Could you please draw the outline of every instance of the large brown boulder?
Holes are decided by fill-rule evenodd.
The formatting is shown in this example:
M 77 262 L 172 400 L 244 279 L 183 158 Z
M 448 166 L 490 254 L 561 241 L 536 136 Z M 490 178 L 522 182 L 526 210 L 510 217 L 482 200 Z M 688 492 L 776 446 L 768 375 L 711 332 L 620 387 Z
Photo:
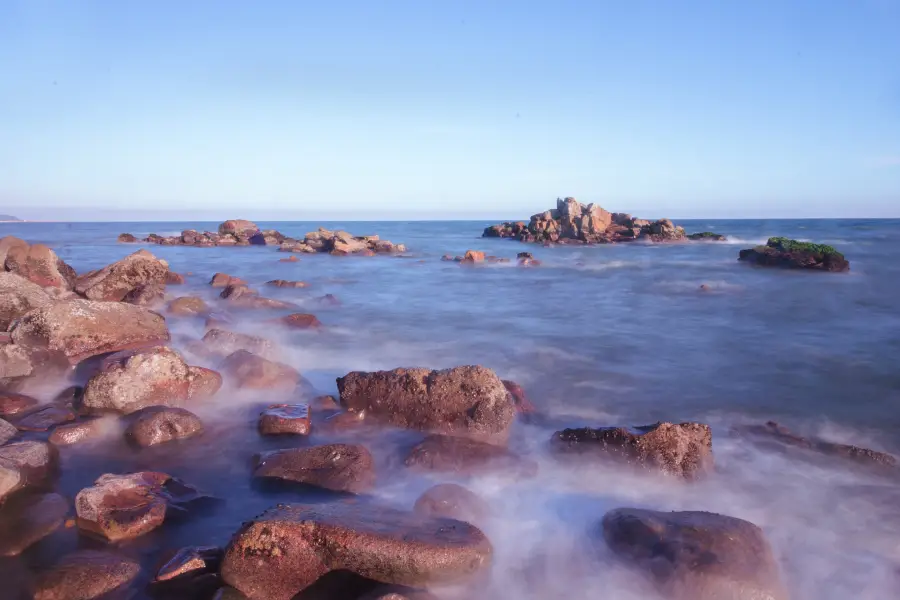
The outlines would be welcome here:
M 29 494 L 12 498 L 0 507 L 0 556 L 15 556 L 20 554 L 30 546 L 51 534 L 63 524 L 68 510 L 68 502 L 59 494 L 51 493 L 49 494 Z
M 235 220 L 228 220 L 222 223 L 218 227 L 218 231 L 220 235 L 232 235 L 236 237 L 242 237 L 249 238 L 259 231 L 259 227 L 251 221 L 240 219 Z
M 552 448 L 561 454 L 577 454 L 621 461 L 639 468 L 652 470 L 689 479 L 693 479 L 708 473 L 713 468 L 712 435 L 708 425 L 697 423 L 658 423 L 653 425 L 631 428 L 620 427 L 567 429 L 554 433 L 552 440 Z
M 231 285 L 246 285 L 245 281 L 239 278 L 224 273 L 218 272 L 211 278 L 210 285 L 215 288 L 225 288 Z
M 362 493 L 371 489 L 375 482 L 374 462 L 372 456 L 365 447 L 358 445 L 336 444 L 304 448 L 294 448 L 261 454 L 253 476 L 305 484 L 338 492 Z
M 192 400 L 206 400 L 216 395 L 220 389 L 223 383 L 222 376 L 216 371 L 207 368 L 195 366 L 190 366 L 188 376 L 189 380 L 188 397 Z
M 252 600 L 289 600 L 330 571 L 343 570 L 383 583 L 422 587 L 463 582 L 487 569 L 491 562 L 492 548 L 483 533 L 472 525 L 449 519 L 432 519 L 384 507 L 347 504 L 334 504 L 322 506 L 282 505 L 268 511 L 245 525 L 234 535 L 226 550 L 221 570 L 222 579 Z
M 185 506 L 204 497 L 197 490 L 166 474 L 157 472 L 141 472 L 125 475 L 106 474 L 97 479 L 94 485 L 80 491 L 74 499 L 79 530 L 99 536 L 111 542 L 116 542 L 140 536 L 162 525 L 170 508 L 176 511 L 184 510 Z
M 736 518 L 708 512 L 663 512 L 621 507 L 607 513 L 602 520 L 602 534 L 609 548 L 622 559 L 644 571 L 666 597 L 676 600 L 788 600 L 773 553 L 762 531 L 755 524 Z
M 58 464 L 58 454 L 55 448 L 44 442 L 32 441 L 23 441 L 0 446 L 0 504 L 11 494 L 19 490 L 42 485 L 54 474 Z
M 140 410 L 133 415 L 133 420 L 125 431 L 126 439 L 140 447 L 147 447 L 175 440 L 188 438 L 203 433 L 203 424 L 199 417 L 187 410 L 175 407 L 152 406 Z
M 31 311 L 21 318 L 11 331 L 13 342 L 28 348 L 45 349 L 63 354 L 72 365 L 92 356 L 167 342 L 170 338 L 164 317 L 140 307 L 123 303 L 70 300 Z
M 40 286 L 25 278 L 14 273 L 0 272 L 0 330 L 6 331 L 14 320 L 34 309 L 43 308 L 51 304 L 53 300 L 49 294 Z
M 202 316 L 210 313 L 210 308 L 202 298 L 187 296 L 177 298 L 168 303 L 167 309 L 169 313 L 179 316 Z
M 42 287 L 49 287 L 64 290 L 72 290 L 76 277 L 75 270 L 59 258 L 53 250 L 42 244 L 25 245 L 15 245 L 10 247 L 6 255 L 5 264 L 6 270 L 17 274 Z
M 460 473 L 468 475 L 491 471 L 496 471 L 525 476 L 531 476 L 537 474 L 537 464 L 515 454 L 504 447 L 471 439 L 455 436 L 431 435 L 413 448 L 405 460 L 405 464 L 410 467 L 431 471 Z
M 86 275 L 79 278 L 75 288 L 78 293 L 91 300 L 112 301 L 121 301 L 131 292 L 139 287 L 154 284 L 165 285 L 169 271 L 168 262 L 157 258 L 150 252 L 142 249 L 126 257 L 99 270 Z
M 85 386 L 82 407 L 89 412 L 114 412 L 128 414 L 149 406 L 180 406 L 190 398 L 191 372 L 187 364 L 178 352 L 165 346 L 158 346 L 144 350 L 124 352 L 113 355 L 103 362 L 102 370 L 91 378 Z
M 263 435 L 279 435 L 283 434 L 306 435 L 310 434 L 311 423 L 309 405 L 305 404 L 277 404 L 267 407 L 260 415 L 258 426 L 259 432 Z
M 201 341 L 213 355 L 225 357 L 239 350 L 243 350 L 261 356 L 274 356 L 275 348 L 274 342 L 262 337 L 249 335 L 218 328 L 208 329 Z
M 40 574 L 35 585 L 33 600 L 91 600 L 111 597 L 110 593 L 122 591 L 139 575 L 141 568 L 136 561 L 105 550 L 80 550 L 65 556 L 50 569 Z
M 293 390 L 301 382 L 301 375 L 297 370 L 285 364 L 268 360 L 244 350 L 239 350 L 226 357 L 219 366 L 220 371 L 235 382 L 239 388 L 254 389 L 274 389 Z
M 22 247 L 26 248 L 30 245 L 25 241 L 12 235 L 0 238 L 0 270 L 5 269 L 5 262 L 8 254 L 11 249 L 17 247 Z
M 515 414 L 515 409 L 503 384 L 492 370 L 479 366 L 463 366 L 440 371 L 418 368 L 373 372 L 352 372 L 337 380 L 341 404 L 350 411 L 364 412 L 367 416 L 399 427 L 474 437 L 488 441 L 505 443 Z

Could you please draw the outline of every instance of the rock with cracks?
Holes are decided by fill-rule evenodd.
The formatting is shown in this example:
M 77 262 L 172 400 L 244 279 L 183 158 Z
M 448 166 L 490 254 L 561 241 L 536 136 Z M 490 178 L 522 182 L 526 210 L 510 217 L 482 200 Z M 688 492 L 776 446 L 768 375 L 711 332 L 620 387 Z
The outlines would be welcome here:
M 362 493 L 371 489 L 375 482 L 374 462 L 372 456 L 365 447 L 359 445 L 339 444 L 330 444 L 306 448 L 295 448 L 260 454 L 257 468 L 254 473 L 255 477 L 270 478 L 304 484 L 337 492 Z
M 157 258 L 147 250 L 140 250 L 99 270 L 80 277 L 76 283 L 75 290 L 89 300 L 106 301 L 121 301 L 130 293 L 140 287 L 151 285 L 165 285 L 168 277 L 169 269 L 167 262 Z

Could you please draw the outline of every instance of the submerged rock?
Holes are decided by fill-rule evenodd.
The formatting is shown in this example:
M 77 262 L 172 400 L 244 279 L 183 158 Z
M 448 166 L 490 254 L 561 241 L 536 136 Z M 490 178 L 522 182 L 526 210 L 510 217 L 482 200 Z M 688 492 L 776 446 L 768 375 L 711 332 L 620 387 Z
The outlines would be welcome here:
M 140 565 L 133 560 L 108 551 L 80 550 L 65 556 L 52 567 L 39 575 L 35 585 L 34 600 L 90 600 L 106 598 L 109 593 L 123 589 L 139 575 Z
M 490 508 L 482 498 L 463 486 L 453 483 L 445 483 L 433 486 L 424 492 L 416 501 L 413 509 L 416 513 L 426 517 L 452 518 L 471 523 L 477 523 L 485 519 L 490 513 Z
M 371 489 L 375 483 L 374 461 L 367 449 L 361 445 L 339 444 L 330 444 L 305 448 L 294 448 L 260 454 L 254 477 L 272 478 L 303 484 L 339 492 L 362 493 Z
M 137 288 L 154 284 L 165 286 L 167 280 L 169 269 L 167 262 L 157 258 L 150 252 L 142 249 L 126 257 L 99 270 L 85 275 L 79 278 L 74 289 L 89 300 L 108 301 L 121 301 L 130 293 Z
M 52 297 L 40 286 L 23 277 L 13 273 L 0 272 L 0 331 L 6 331 L 12 322 L 34 309 L 43 308 L 53 303 Z
M 836 272 L 849 271 L 850 264 L 841 253 L 830 246 L 826 245 L 801 242 L 782 237 L 774 237 L 769 239 L 766 245 L 740 251 L 738 260 L 762 266 L 772 266 L 790 268 L 797 268 Z
M 270 406 L 261 413 L 258 424 L 258 428 L 261 434 L 266 435 L 293 434 L 300 435 L 309 435 L 311 426 L 310 412 L 308 404 L 276 404 Z
M 158 284 L 151 284 L 147 285 L 139 285 L 125 295 L 122 301 L 131 304 L 138 306 L 153 308 L 161 306 L 164 302 L 166 293 L 165 286 Z
M 400 427 L 468 436 L 504 444 L 516 412 L 505 386 L 492 370 L 478 366 L 462 366 L 440 371 L 419 368 L 372 372 L 352 372 L 337 381 L 342 406 L 351 412 L 365 412 L 366 416 Z
M 227 547 L 221 570 L 222 579 L 252 600 L 289 600 L 328 572 L 343 570 L 383 583 L 419 587 L 465 582 L 489 567 L 492 555 L 491 545 L 482 532 L 470 524 L 448 519 L 432 519 L 385 507 L 343 504 L 321 506 L 279 505 L 246 524 L 236 533 Z
M 68 502 L 59 494 L 51 493 L 46 494 L 18 496 L 11 499 L 0 507 L 0 556 L 17 556 L 29 547 L 52 533 L 62 525 L 68 511 Z
M 554 450 L 561 453 L 573 453 L 617 460 L 642 468 L 691 479 L 696 478 L 709 472 L 713 467 L 712 436 L 709 426 L 698 423 L 658 423 L 654 425 L 631 428 L 620 427 L 567 429 L 554 433 L 552 440 Z
M 58 454 L 55 448 L 44 442 L 32 441 L 21 441 L 0 446 L 0 505 L 12 493 L 23 489 L 39 487 L 45 483 L 56 471 L 58 464 Z
M 187 296 L 176 298 L 169 303 L 167 308 L 169 313 L 180 316 L 203 316 L 209 313 L 210 309 L 206 302 L 200 298 L 196 297 Z
M 210 285 L 215 288 L 225 288 L 231 285 L 246 285 L 245 281 L 239 278 L 223 273 L 215 273 L 210 282 Z
M 302 281 L 292 281 L 279 279 L 269 281 L 265 284 L 273 287 L 286 288 L 304 288 L 308 286 L 308 284 Z
M 496 471 L 525 476 L 534 476 L 537 472 L 537 465 L 532 461 L 524 459 L 503 447 L 462 437 L 438 435 L 431 435 L 413 448 L 405 460 L 405 464 L 409 467 L 435 471 L 460 473 L 469 475 L 489 471 Z
M 275 344 L 266 338 L 239 333 L 217 328 L 212 328 L 207 331 L 202 339 L 203 343 L 212 354 L 219 356 L 227 356 L 241 350 L 262 356 L 272 356 L 275 351 Z
M 244 350 L 238 350 L 225 358 L 219 367 L 222 372 L 236 383 L 239 388 L 256 389 L 278 389 L 291 390 L 295 389 L 302 379 L 299 372 L 288 365 L 266 359 Z
M 314 329 L 322 327 L 321 321 L 314 315 L 306 313 L 295 313 L 281 317 L 278 321 L 288 327 L 296 329 Z
M 126 430 L 125 434 L 127 439 L 138 446 L 147 447 L 171 441 L 188 438 L 203 433 L 203 424 L 199 417 L 187 410 L 180 408 L 157 406 L 151 406 L 135 413 L 134 419 Z
M 762 531 L 752 523 L 732 517 L 706 512 L 661 512 L 621 507 L 607 513 L 602 520 L 602 534 L 608 546 L 616 555 L 644 571 L 666 597 L 681 600 L 789 600 L 772 551 Z

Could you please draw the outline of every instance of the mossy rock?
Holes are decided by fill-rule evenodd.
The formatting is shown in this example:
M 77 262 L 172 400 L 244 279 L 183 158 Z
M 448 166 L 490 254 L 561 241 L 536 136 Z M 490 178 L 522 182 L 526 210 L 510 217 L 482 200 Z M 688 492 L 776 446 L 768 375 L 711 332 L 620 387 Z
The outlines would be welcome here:
M 849 263 L 843 255 L 831 246 L 798 241 L 783 237 L 771 237 L 766 245 L 740 251 L 739 260 L 763 266 L 775 266 L 789 268 L 797 268 L 818 270 L 834 272 L 841 272 L 849 270 Z
M 687 236 L 689 240 L 696 241 L 727 241 L 726 236 L 716 233 L 707 231 L 707 232 L 694 233 Z

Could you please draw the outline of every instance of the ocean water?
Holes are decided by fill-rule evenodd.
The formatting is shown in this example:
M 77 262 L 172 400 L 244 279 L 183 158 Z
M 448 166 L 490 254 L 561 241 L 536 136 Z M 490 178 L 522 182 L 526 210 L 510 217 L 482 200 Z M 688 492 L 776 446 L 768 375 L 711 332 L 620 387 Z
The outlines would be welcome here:
M 689 232 L 710 230 L 730 236 L 727 243 L 645 244 L 546 247 L 479 237 L 487 222 L 259 222 L 294 237 L 323 226 L 405 243 L 410 250 L 404 257 L 339 257 L 300 254 L 296 263 L 280 263 L 287 255 L 266 247 L 210 248 L 146 246 L 179 273 L 190 273 L 184 286 L 168 288 L 173 295 L 198 295 L 216 303 L 208 280 L 217 270 L 239 276 L 268 296 L 295 301 L 320 317 L 325 331 L 284 334 L 264 321 L 279 313 L 234 313 L 235 328 L 279 341 L 282 360 L 296 366 L 322 393 L 335 393 L 335 378 L 352 371 L 414 366 L 439 368 L 478 363 L 520 383 L 543 415 L 536 423 L 516 423 L 510 446 L 540 462 L 539 476 L 522 481 L 499 474 L 461 481 L 487 499 L 496 512 L 484 528 L 496 549 L 491 581 L 469 598 L 655 598 L 640 578 L 591 545 L 589 532 L 610 507 L 635 506 L 666 510 L 709 510 L 751 520 L 766 531 L 794 600 L 887 599 L 900 595 L 900 481 L 843 464 L 761 447 L 731 433 L 732 426 L 775 420 L 801 433 L 900 454 L 900 220 L 680 220 Z M 150 469 L 166 471 L 224 500 L 207 512 L 165 527 L 122 548 L 141 557 L 149 571 L 161 551 L 183 545 L 224 544 L 243 521 L 280 501 L 324 501 L 319 496 L 257 488 L 251 481 L 251 459 L 257 451 L 333 439 L 315 430 L 310 440 L 262 440 L 254 431 L 259 404 L 287 398 L 224 391 L 196 410 L 208 427 L 203 437 L 139 452 L 123 446 L 116 433 L 97 443 L 64 449 L 60 490 L 70 498 L 102 473 Z M 573 465 L 551 459 L 545 447 L 553 430 L 569 426 L 637 425 L 663 421 L 702 421 L 713 426 L 716 474 L 694 485 L 637 475 L 609 465 Z M 215 229 L 215 223 L 0 223 L 0 233 L 49 244 L 79 272 L 96 269 L 144 246 L 115 243 L 120 232 L 174 234 L 186 228 Z M 852 262 L 847 275 L 754 268 L 737 261 L 738 251 L 776 235 L 835 245 Z M 403 449 L 418 437 L 401 434 L 354 434 L 377 455 L 379 482 L 374 495 L 387 504 L 409 507 L 427 486 L 454 478 L 409 474 L 402 465 Z M 33 569 L 72 547 L 92 543 L 65 529 L 39 544 L 15 565 Z M 439 258 L 471 249 L 513 259 L 511 263 L 466 268 Z M 177 348 L 203 335 L 203 321 L 169 319 Z M 309 288 L 268 290 L 261 284 L 274 278 L 307 281 Z M 544 263 L 538 268 L 517 268 L 515 255 L 528 250 Z M 340 298 L 342 305 L 324 309 L 313 300 L 327 292 Z M 215 366 L 188 354 L 191 363 Z M 446 589 L 443 598 L 464 597 Z

